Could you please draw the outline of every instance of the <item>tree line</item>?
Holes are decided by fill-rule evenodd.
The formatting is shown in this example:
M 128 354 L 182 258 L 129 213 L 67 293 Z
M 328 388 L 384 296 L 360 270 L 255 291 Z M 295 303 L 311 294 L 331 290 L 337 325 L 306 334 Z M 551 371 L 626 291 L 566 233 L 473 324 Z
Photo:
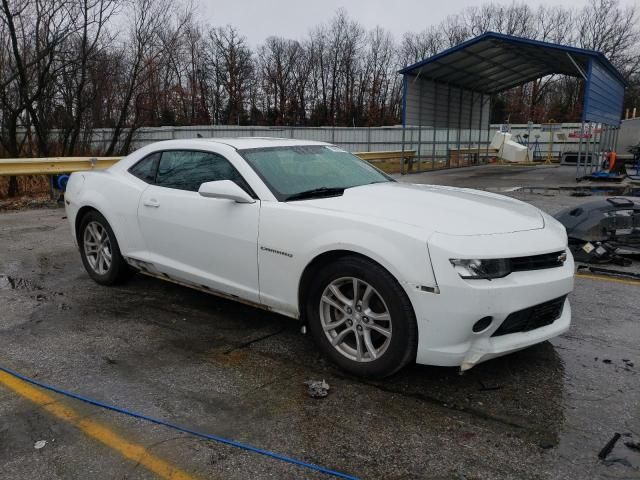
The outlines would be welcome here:
M 375 126 L 400 123 L 402 84 L 399 69 L 489 30 L 602 51 L 629 81 L 626 101 L 631 107 L 640 104 L 640 23 L 634 6 L 620 6 L 617 0 L 594 0 L 579 9 L 558 5 L 533 8 L 526 3 L 492 4 L 470 7 L 421 32 L 407 33 L 398 39 L 381 26 L 368 30 L 343 10 L 336 11 L 332 19 L 311 29 L 303 39 L 290 39 L 275 35 L 254 48 L 234 25 L 210 25 L 200 20 L 191 5 L 168 0 L 0 0 L 0 143 L 6 157 L 84 154 L 91 129 L 111 127 L 106 155 L 127 153 L 138 127 L 170 125 L 202 125 Z M 555 75 L 540 79 L 494 97 L 494 121 L 576 121 L 581 107 L 581 82 L 574 78 Z

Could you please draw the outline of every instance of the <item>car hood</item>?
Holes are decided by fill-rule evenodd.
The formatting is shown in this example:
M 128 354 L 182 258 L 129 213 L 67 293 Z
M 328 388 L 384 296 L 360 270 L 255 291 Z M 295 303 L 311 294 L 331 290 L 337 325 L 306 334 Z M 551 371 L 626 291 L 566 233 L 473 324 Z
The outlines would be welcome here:
M 372 218 L 377 218 L 406 224 L 436 232 L 453 235 L 473 235 L 506 233 L 544 228 L 544 220 L 538 209 L 526 203 L 507 197 L 483 191 L 442 186 L 420 185 L 395 182 L 389 182 L 349 188 L 341 196 L 306 200 L 292 203 L 309 207 L 337 211 Z

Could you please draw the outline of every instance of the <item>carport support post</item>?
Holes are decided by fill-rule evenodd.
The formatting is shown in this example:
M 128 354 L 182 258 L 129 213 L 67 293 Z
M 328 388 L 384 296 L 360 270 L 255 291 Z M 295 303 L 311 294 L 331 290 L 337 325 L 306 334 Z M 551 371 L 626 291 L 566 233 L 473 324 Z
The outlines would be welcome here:
M 615 149 L 614 143 L 615 135 L 615 126 L 611 125 L 610 126 L 610 132 L 609 149 L 610 151 L 614 151 Z
M 614 151 L 615 149 L 613 143 L 614 143 L 615 133 L 615 127 L 612 125 L 610 125 L 609 128 L 610 133 L 609 137 L 608 148 L 609 151 Z
M 608 151 L 612 151 L 611 152 L 615 150 L 614 144 L 615 132 L 615 128 L 612 124 L 611 126 L 610 124 L 609 129 L 609 130 Z
M 470 153 L 472 133 L 471 135 L 472 129 L 473 114 L 474 98 L 474 93 L 475 92 L 471 91 L 470 113 L 469 121 L 469 125 L 468 144 L 467 142 L 468 148 L 468 150 Z
M 605 135 L 605 128 L 604 124 L 600 124 L 600 132 L 598 137 L 598 141 L 596 146 L 597 150 L 594 163 L 592 167 L 591 173 L 598 170 L 601 164 L 602 154 L 602 142 Z
M 460 155 L 461 135 L 461 131 L 462 123 L 461 125 L 462 114 L 463 90 L 461 87 L 459 90 L 460 91 L 458 109 L 457 140 L 457 158 L 458 168 L 460 165 Z
M 603 140 L 606 136 L 606 126 L 605 124 L 601 124 L 600 131 L 600 133 L 598 145 L 598 155 L 596 159 L 596 163 L 594 166 L 594 171 L 600 170 L 599 169 L 602 163 L 602 155 L 604 147 Z
M 422 135 L 422 125 L 419 126 L 418 137 L 418 145 L 417 150 L 418 160 L 418 164 L 417 171 L 420 172 L 421 170 L 421 155 Z
M 447 112 L 446 119 L 447 127 L 446 142 L 445 149 L 446 167 L 450 167 L 449 141 L 450 139 L 450 105 L 451 87 L 452 86 L 448 85 L 447 100 Z
M 404 168 L 405 162 L 405 153 L 404 155 L 405 149 L 405 141 L 406 127 L 407 126 L 403 125 L 402 130 L 402 144 L 401 165 L 401 175 L 405 175 L 405 166 Z
M 587 164 L 591 162 L 591 152 L 590 154 L 591 146 L 591 141 L 593 134 L 593 129 L 590 122 L 589 123 L 589 132 L 587 137 L 586 138 L 586 152 L 585 161 L 583 169 L 583 176 L 586 176 L 587 172 Z
M 602 148 L 602 142 L 604 125 L 601 123 L 600 125 L 597 144 L 594 145 L 594 149 L 597 148 L 595 162 L 596 163 L 592 162 L 591 169 L 591 174 L 595 170 L 599 168 L 601 158 Z
M 481 141 L 482 131 L 481 133 L 482 127 L 482 117 L 484 102 L 484 94 L 481 94 L 480 99 L 479 105 L 480 107 L 479 111 L 478 138 L 478 149 L 477 158 L 478 166 L 480 163 L 480 159 Z
M 620 127 L 618 125 L 615 129 L 614 144 L 613 146 L 614 150 L 617 150 L 618 136 Z
M 577 159 L 576 164 L 576 181 L 577 181 L 581 178 L 580 175 L 580 168 L 582 153 L 583 140 L 584 132 L 584 120 L 581 124 L 581 127 L 579 135 L 579 142 Z
M 488 164 L 489 152 L 489 148 L 491 141 L 491 118 L 490 114 L 491 102 L 493 97 L 490 94 L 488 99 L 487 118 L 487 132 L 486 153 L 485 158 Z
M 433 135 L 432 151 L 431 166 L 431 170 L 435 170 L 436 141 L 436 129 L 438 114 L 437 110 L 438 102 L 438 94 L 437 96 L 438 82 L 434 82 L 434 110 L 432 123 Z
M 419 87 L 419 103 L 418 122 L 418 126 L 419 130 L 418 135 L 418 145 L 417 154 L 418 166 L 417 171 L 420 172 L 421 170 L 421 154 L 422 132 L 422 113 L 423 93 L 422 82 L 420 82 Z

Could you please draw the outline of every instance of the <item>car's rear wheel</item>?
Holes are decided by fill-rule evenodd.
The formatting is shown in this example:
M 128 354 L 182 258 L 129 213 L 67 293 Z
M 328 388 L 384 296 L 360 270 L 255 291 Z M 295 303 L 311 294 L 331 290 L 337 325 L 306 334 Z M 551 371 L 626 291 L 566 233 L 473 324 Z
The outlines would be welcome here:
M 355 374 L 368 377 L 383 377 L 393 374 L 415 358 L 417 342 L 417 326 L 414 312 L 407 295 L 394 277 L 378 264 L 361 257 L 350 256 L 342 258 L 318 270 L 307 298 L 306 312 L 310 331 L 324 353 L 342 368 Z
M 122 282 L 128 278 L 132 272 L 121 254 L 117 240 L 110 226 L 102 214 L 96 211 L 90 211 L 81 218 L 79 230 L 79 244 L 82 260 L 85 268 L 93 280 L 100 284 L 111 285 Z

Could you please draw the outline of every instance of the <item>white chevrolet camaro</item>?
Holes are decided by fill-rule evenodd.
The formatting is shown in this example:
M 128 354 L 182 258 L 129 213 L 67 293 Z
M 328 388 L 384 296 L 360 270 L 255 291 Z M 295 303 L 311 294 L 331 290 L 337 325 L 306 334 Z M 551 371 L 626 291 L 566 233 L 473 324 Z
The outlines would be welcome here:
M 264 138 L 174 140 L 144 146 L 106 170 L 73 173 L 65 197 L 68 218 L 86 270 L 95 281 L 106 286 L 122 281 L 135 271 L 236 300 L 301 320 L 326 355 L 346 370 L 359 375 L 379 377 L 392 374 L 410 362 L 470 369 L 475 364 L 552 338 L 569 329 L 571 313 L 567 296 L 573 288 L 574 267 L 564 227 L 549 215 L 521 201 L 486 192 L 447 187 L 400 183 L 355 156 L 327 143 Z

